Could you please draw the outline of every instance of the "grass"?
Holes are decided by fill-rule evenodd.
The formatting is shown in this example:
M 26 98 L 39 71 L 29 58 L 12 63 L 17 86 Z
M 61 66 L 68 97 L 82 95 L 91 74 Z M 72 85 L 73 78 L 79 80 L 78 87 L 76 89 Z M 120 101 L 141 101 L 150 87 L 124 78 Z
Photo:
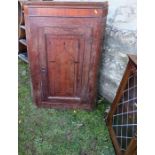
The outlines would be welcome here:
M 103 119 L 103 113 L 107 105 L 107 103 L 101 100 L 99 102 L 97 107 L 94 111 L 90 112 L 82 110 L 61 110 L 37 108 L 32 102 L 31 94 L 29 73 L 28 69 L 28 65 L 23 62 L 19 59 L 19 123 L 19 155 L 114 155 L 114 151 L 112 145 L 107 128 Z

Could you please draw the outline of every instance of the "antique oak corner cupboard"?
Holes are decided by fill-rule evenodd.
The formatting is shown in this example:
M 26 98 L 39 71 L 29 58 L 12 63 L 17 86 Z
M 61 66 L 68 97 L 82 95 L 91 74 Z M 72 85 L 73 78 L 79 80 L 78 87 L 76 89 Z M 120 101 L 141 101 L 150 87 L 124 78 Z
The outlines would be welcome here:
M 25 22 L 28 48 L 28 53 L 30 68 L 34 101 L 38 107 L 59 108 L 75 108 L 92 109 L 94 106 L 96 98 L 96 91 L 97 77 L 101 48 L 103 41 L 104 31 L 106 22 L 106 18 L 108 10 L 108 6 L 107 2 L 48 2 L 43 1 L 41 2 L 28 2 L 24 7 Z

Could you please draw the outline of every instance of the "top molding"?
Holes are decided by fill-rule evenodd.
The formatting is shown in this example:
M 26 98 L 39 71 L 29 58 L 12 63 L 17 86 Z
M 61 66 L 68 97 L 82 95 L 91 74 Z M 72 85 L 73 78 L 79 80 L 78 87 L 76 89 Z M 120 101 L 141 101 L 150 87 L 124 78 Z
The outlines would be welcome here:
M 40 6 L 40 8 L 43 4 L 44 7 L 64 7 L 62 8 L 66 7 L 75 8 L 81 7 L 79 8 L 94 8 L 92 9 L 97 8 L 108 8 L 108 3 L 107 1 L 103 2 L 67 2 L 69 1 L 64 2 L 56 1 L 58 2 L 54 1 L 38 1 L 40 2 L 34 1 L 28 1 L 24 4 L 29 5 L 31 5 L 31 7 L 36 7 Z

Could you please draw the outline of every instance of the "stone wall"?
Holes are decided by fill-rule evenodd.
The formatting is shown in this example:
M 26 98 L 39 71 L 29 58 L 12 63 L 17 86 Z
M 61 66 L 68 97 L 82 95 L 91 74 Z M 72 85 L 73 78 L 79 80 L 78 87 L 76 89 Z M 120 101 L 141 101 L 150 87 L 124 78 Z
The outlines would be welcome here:
M 136 33 L 136 4 L 136 0 L 109 0 L 109 13 L 107 19 L 107 24 L 103 51 L 102 56 L 100 73 L 99 84 L 99 94 L 111 102 L 112 102 L 114 98 L 121 79 L 122 79 L 123 74 L 128 61 L 128 58 L 126 54 L 136 54 L 137 49 L 136 48 L 136 38 L 137 40 Z

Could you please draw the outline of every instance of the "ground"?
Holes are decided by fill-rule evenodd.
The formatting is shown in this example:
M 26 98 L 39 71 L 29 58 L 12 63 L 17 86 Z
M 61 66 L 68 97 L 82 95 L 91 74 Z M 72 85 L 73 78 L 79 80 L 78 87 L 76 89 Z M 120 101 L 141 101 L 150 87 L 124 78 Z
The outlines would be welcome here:
M 29 74 L 28 65 L 20 60 L 19 61 L 19 121 L 18 119 L 19 127 L 19 155 L 114 155 L 114 152 L 107 128 L 104 121 L 103 116 L 104 111 L 108 103 L 102 100 L 98 100 L 98 105 L 94 110 L 90 112 L 82 110 L 62 110 L 48 109 L 38 108 L 33 104 L 31 96 L 30 81 Z

